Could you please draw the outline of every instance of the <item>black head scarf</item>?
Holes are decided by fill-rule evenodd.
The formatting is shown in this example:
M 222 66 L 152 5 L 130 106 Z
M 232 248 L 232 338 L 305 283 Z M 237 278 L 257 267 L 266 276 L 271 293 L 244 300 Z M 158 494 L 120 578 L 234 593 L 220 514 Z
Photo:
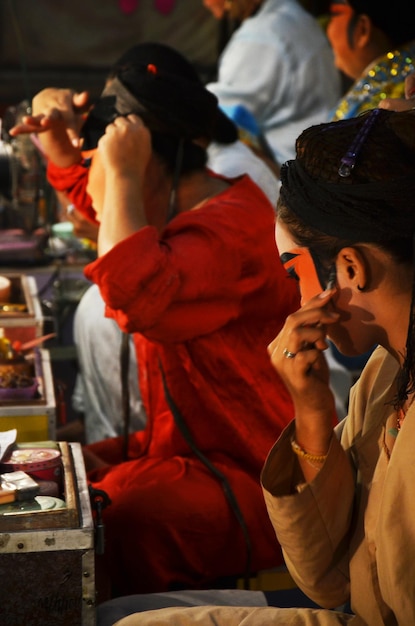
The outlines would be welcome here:
M 368 119 L 374 116 L 373 111 L 349 120 L 310 127 L 299 136 L 296 145 L 296 159 L 283 164 L 281 171 L 281 201 L 307 225 L 327 234 L 355 242 L 381 242 L 393 238 L 411 238 L 415 230 L 415 112 L 395 113 L 388 111 L 376 110 L 376 119 L 371 120 L 370 129 L 360 143 Z M 346 177 L 340 175 L 342 160 L 352 146 L 358 146 L 354 153 L 354 166 Z
M 355 244 L 361 243 L 388 244 L 399 242 L 405 248 L 412 249 L 412 262 L 415 269 L 415 112 L 394 112 L 376 109 L 357 118 L 310 127 L 299 136 L 296 145 L 296 159 L 283 165 L 281 172 L 282 184 L 280 202 L 306 226 L 319 232 Z M 405 357 L 394 402 L 396 407 L 401 407 L 409 394 L 415 392 L 415 284 L 413 284 Z
M 219 108 L 216 96 L 205 88 L 193 66 L 179 52 L 168 46 L 157 43 L 144 43 L 133 47 L 123 54 L 110 71 L 108 85 L 104 90 L 101 97 L 91 111 L 83 128 L 84 150 L 95 148 L 100 136 L 104 133 L 106 125 L 114 120 L 117 116 L 132 113 L 140 115 L 150 130 L 172 135 L 182 139 L 192 140 L 201 137 L 229 144 L 238 138 L 236 126 Z
M 357 14 L 365 14 L 370 18 L 374 25 L 378 28 L 390 38 L 394 46 L 401 46 L 406 43 L 415 38 L 415 20 L 407 19 L 412 9 L 412 0 L 395 0 L 392 6 L 389 2 L 379 2 L 379 0 L 348 0 L 348 4 L 352 7 Z

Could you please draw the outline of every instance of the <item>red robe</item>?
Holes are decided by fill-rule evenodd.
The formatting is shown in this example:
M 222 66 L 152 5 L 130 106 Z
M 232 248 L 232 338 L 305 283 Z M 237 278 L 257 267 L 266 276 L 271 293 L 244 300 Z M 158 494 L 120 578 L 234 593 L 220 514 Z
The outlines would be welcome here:
M 251 572 L 282 564 L 282 556 L 264 504 L 259 478 L 267 453 L 293 415 L 291 397 L 271 364 L 266 347 L 276 336 L 288 314 L 299 307 L 298 289 L 281 265 L 274 237 L 274 210 L 265 196 L 248 177 L 242 177 L 224 192 L 205 202 L 201 208 L 177 215 L 160 235 L 150 226 L 141 229 L 85 268 L 85 275 L 99 286 L 109 314 L 123 330 L 134 334 L 140 375 L 140 386 L 148 417 L 148 428 L 129 437 L 129 462 L 121 462 L 122 440 L 108 439 L 88 446 L 112 465 L 88 474 L 94 486 L 107 492 L 113 503 L 103 512 L 106 529 L 106 552 L 115 594 L 139 593 L 211 586 L 220 577 L 244 574 L 247 554 L 244 534 L 219 480 L 190 449 L 167 406 L 161 380 L 160 361 L 166 376 L 168 388 L 199 450 L 229 481 L 247 525 L 252 546 Z M 111 368 L 110 363 L 96 365 Z
M 53 164 L 50 160 L 47 165 L 47 179 L 54 189 L 65 192 L 76 207 L 78 211 L 82 212 L 85 217 L 95 224 L 100 224 L 96 219 L 96 213 L 92 206 L 92 200 L 87 191 L 88 168 L 84 167 L 85 159 L 81 162 L 65 168 L 61 168 Z

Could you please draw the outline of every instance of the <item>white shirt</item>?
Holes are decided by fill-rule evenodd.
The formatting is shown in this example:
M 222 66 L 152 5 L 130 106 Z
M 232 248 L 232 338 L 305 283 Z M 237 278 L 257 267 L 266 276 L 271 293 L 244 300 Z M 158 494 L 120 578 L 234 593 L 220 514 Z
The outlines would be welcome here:
M 327 121 L 331 109 L 341 96 L 341 84 L 340 75 L 334 64 L 332 49 L 322 27 L 314 16 L 309 13 L 295 0 L 265 0 L 255 15 L 245 20 L 233 34 L 221 55 L 218 68 L 218 81 L 207 84 L 207 88 L 217 96 L 221 105 L 226 106 L 242 105 L 253 114 L 279 164 L 295 157 L 295 141 L 301 131 L 311 125 Z
M 253 181 L 258 185 L 268 198 L 275 210 L 280 188 L 280 181 L 264 161 L 255 155 L 253 151 L 241 141 L 237 141 L 228 145 L 212 142 L 207 149 L 208 155 L 208 167 L 214 172 L 228 178 L 236 178 L 247 173 Z

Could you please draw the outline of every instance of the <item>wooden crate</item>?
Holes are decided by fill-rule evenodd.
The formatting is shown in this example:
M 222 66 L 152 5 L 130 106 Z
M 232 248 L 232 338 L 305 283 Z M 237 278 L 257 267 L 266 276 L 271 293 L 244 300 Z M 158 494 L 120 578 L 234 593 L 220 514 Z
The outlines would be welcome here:
M 62 454 L 65 508 L 55 510 L 0 516 L 0 623 L 9 626 L 95 626 L 95 601 L 94 529 L 87 482 L 80 443 L 57 442 Z

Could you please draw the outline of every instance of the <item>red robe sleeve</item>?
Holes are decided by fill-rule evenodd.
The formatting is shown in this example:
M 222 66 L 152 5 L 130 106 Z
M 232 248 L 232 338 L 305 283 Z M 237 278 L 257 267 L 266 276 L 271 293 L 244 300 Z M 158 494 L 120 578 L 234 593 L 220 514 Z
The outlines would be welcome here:
M 87 192 L 88 170 L 84 165 L 84 161 L 75 164 L 65 168 L 58 167 L 50 161 L 47 162 L 47 179 L 53 188 L 66 193 L 78 211 L 82 213 L 84 217 L 95 224 L 99 224 L 96 218 L 96 213 L 92 205 L 92 200 Z

